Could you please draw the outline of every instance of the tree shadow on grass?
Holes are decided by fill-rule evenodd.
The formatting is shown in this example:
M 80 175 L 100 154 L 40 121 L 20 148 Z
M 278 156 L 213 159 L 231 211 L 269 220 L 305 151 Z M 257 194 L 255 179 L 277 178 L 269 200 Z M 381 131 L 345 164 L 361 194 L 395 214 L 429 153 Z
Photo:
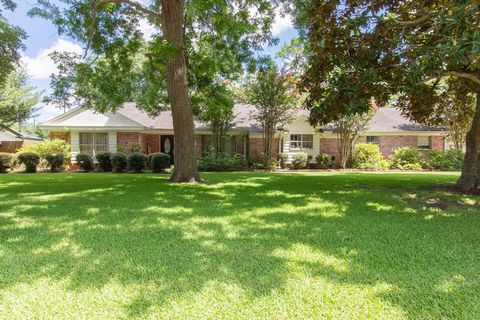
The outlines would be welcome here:
M 454 317 L 475 315 L 480 301 L 478 232 L 480 225 L 480 216 L 473 213 L 477 208 L 447 212 L 412 205 L 407 199 L 412 196 L 431 196 L 428 187 L 433 181 L 444 182 L 447 178 L 404 176 L 329 175 L 324 176 L 235 173 L 227 175 L 209 175 L 209 183 L 196 185 L 168 184 L 165 177 L 150 175 L 87 175 L 73 178 L 68 175 L 44 175 L 33 184 L 21 176 L 13 178 L 13 185 L 2 190 L 9 200 L 0 203 L 0 245 L 2 255 L 0 269 L 0 291 L 20 283 L 31 283 L 42 277 L 65 281 L 69 290 L 100 288 L 114 281 L 126 286 L 139 287 L 138 293 L 126 305 L 126 312 L 133 317 L 145 314 L 153 307 L 163 307 L 179 297 L 198 293 L 211 283 L 233 284 L 241 288 L 248 299 L 252 300 L 285 289 L 287 280 L 296 276 L 294 270 L 302 270 L 308 277 L 325 279 L 333 284 L 366 287 L 384 283 L 389 289 L 376 294 L 378 298 L 398 306 L 407 315 L 413 317 Z

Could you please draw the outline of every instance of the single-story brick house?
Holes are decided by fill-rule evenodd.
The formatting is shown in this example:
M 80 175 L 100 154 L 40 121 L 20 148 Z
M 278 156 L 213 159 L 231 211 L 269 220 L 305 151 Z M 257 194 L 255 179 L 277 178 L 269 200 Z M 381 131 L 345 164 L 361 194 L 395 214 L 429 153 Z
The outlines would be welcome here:
M 71 160 L 75 163 L 75 155 L 81 152 L 93 154 L 104 151 L 114 152 L 121 151 L 128 152 L 133 144 L 138 144 L 144 153 L 163 152 L 173 155 L 174 134 L 171 113 L 167 111 L 161 112 L 159 116 L 153 118 L 136 108 L 135 103 L 127 103 L 115 112 L 97 113 L 91 110 L 79 108 L 74 109 L 40 125 L 41 129 L 49 131 L 50 137 L 63 139 L 71 143 Z M 367 132 L 359 138 L 359 141 L 379 144 L 380 149 L 385 158 L 391 155 L 394 149 L 407 146 L 425 149 L 444 149 L 446 132 L 439 128 L 426 126 L 414 123 L 403 117 L 397 109 L 384 107 L 378 110 L 370 122 Z M 307 123 L 308 111 L 300 109 L 292 122 L 283 128 L 279 128 L 274 153 L 283 152 L 289 154 L 289 160 L 295 152 L 304 152 L 315 157 L 318 153 L 325 153 L 338 157 L 336 129 L 330 125 L 315 129 Z M 225 151 L 243 154 L 250 160 L 254 160 L 262 151 L 263 144 L 262 129 L 251 117 L 254 107 L 250 105 L 238 104 L 234 108 L 235 119 L 225 142 Z M 198 156 L 209 150 L 212 142 L 212 131 L 204 124 L 195 121 L 196 133 L 196 152 Z
M 36 143 L 42 140 L 42 139 L 33 135 L 17 131 L 7 127 L 0 127 L 0 152 L 15 153 L 19 148 L 28 146 Z

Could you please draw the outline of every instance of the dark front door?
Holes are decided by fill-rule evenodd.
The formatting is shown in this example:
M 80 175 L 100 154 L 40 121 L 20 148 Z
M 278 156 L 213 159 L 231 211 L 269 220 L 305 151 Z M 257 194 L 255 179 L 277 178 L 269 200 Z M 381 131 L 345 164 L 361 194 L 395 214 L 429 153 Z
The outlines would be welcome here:
M 171 159 L 171 164 L 175 163 L 174 162 L 174 136 L 172 135 L 162 135 L 160 141 L 160 146 L 161 152 L 165 153 L 170 155 Z

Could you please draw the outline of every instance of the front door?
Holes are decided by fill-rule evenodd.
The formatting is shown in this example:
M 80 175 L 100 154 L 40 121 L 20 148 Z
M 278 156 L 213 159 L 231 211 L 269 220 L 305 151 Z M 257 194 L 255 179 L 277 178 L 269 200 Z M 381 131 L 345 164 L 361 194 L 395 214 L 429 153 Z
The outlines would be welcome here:
M 160 146 L 161 152 L 165 153 L 170 155 L 171 159 L 171 164 L 175 163 L 174 162 L 174 136 L 172 135 L 162 135 L 160 141 Z

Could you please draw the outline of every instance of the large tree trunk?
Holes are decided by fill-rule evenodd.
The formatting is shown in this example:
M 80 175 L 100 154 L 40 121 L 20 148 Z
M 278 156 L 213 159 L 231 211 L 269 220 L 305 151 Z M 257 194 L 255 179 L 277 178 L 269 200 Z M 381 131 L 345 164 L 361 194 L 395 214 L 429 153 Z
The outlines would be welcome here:
M 189 102 L 186 73 L 186 64 L 184 48 L 184 0 L 161 0 L 163 20 L 162 27 L 165 38 L 169 44 L 175 46 L 177 50 L 176 54 L 167 61 L 167 89 L 169 101 L 171 106 L 174 131 L 174 169 L 170 180 L 174 182 L 194 182 L 201 181 L 196 164 L 193 111 Z
M 480 186 L 480 92 L 477 92 L 476 111 L 469 131 L 466 138 L 466 151 L 461 175 L 457 183 L 457 187 L 465 191 L 475 189 Z

